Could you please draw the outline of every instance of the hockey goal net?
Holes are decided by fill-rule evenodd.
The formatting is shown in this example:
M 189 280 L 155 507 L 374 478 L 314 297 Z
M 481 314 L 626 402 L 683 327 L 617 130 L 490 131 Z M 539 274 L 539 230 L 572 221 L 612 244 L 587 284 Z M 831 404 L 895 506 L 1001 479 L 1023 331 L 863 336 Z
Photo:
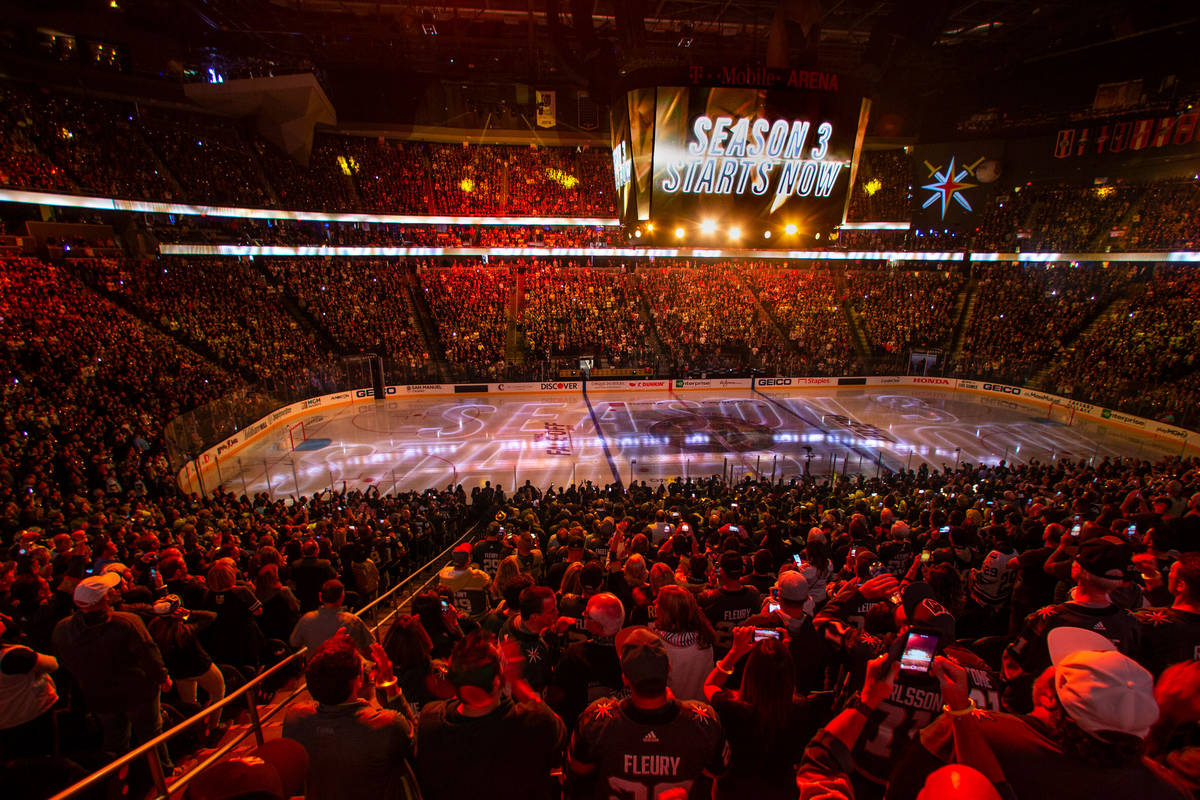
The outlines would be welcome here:
M 1059 403 L 1052 403 L 1048 410 L 1048 419 L 1053 422 L 1068 426 L 1073 424 L 1075 417 L 1075 409 Z
M 306 437 L 304 421 L 302 420 L 288 426 L 288 438 L 289 450 L 295 451 L 299 445 L 306 441 Z

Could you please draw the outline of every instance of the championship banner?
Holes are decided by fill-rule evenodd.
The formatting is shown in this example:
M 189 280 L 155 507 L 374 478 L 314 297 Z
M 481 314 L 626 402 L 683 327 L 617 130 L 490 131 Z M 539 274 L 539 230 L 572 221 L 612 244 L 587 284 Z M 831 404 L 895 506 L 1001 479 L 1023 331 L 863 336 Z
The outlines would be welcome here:
M 535 90 L 536 106 L 536 123 L 538 127 L 547 128 L 553 128 L 557 125 L 556 96 L 556 91 L 549 91 Z

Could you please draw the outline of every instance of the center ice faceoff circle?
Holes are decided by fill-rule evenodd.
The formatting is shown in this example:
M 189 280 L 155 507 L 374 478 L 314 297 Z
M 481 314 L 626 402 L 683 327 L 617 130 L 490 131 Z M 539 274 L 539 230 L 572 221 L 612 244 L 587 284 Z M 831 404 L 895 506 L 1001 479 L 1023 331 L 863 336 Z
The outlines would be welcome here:
M 719 414 L 702 414 L 698 413 L 667 418 L 650 424 L 647 430 L 651 436 L 666 438 L 668 447 L 676 447 L 695 452 L 705 452 L 715 448 L 740 453 L 761 450 L 770 450 L 776 430 L 762 424 Z

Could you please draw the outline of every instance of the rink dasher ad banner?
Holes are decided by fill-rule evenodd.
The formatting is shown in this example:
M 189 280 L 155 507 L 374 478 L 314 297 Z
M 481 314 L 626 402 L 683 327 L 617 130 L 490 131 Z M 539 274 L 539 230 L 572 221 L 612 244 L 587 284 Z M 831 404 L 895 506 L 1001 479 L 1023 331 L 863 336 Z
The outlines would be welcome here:
M 586 382 L 586 389 L 589 393 L 594 392 L 619 391 L 640 391 L 657 390 L 664 391 L 671 388 L 672 381 L 668 379 L 659 379 L 657 380 L 595 380 Z
M 582 385 L 580 381 L 548 381 L 544 382 L 512 382 L 488 384 L 489 392 L 500 393 L 547 393 L 576 392 L 580 391 Z
M 675 379 L 672 383 L 672 388 L 676 391 L 700 390 L 709 389 L 730 389 L 747 390 L 753 387 L 751 379 L 731 378 L 722 378 L 720 379 Z

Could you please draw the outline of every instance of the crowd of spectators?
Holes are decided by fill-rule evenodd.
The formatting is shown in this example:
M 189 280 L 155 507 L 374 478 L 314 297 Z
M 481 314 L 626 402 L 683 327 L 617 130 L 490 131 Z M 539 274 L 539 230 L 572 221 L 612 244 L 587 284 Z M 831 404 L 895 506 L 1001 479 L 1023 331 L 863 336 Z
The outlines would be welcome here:
M 166 164 L 188 198 L 201 199 L 211 204 L 263 207 L 272 204 L 253 151 L 240 131 L 237 121 L 204 114 L 145 107 L 140 110 L 139 123 L 146 138 L 161 156 L 162 163 Z M 109 152 L 109 158 L 122 158 L 126 155 Z
M 504 376 L 506 367 L 506 336 L 509 325 L 512 297 L 516 284 L 516 275 L 507 263 L 485 266 L 455 263 L 447 268 L 422 262 L 417 269 L 423 293 L 437 327 L 447 360 L 469 373 L 490 376 Z
M 1121 313 L 1093 327 L 1073 345 L 1072 351 L 1055 364 L 1047 377 L 1047 388 L 1102 405 L 1188 414 L 1194 420 L 1194 406 L 1186 404 L 1187 398 L 1196 396 L 1185 387 L 1195 385 L 1196 356 L 1200 349 L 1200 324 L 1194 311 L 1195 304 L 1200 298 L 1200 279 L 1192 267 L 1161 264 L 1156 266 L 1142 293 Z M 1186 403 L 1172 408 L 1162 407 L 1172 395 Z M 1173 387 L 1155 397 L 1151 392 L 1158 386 Z
M 1200 250 L 1200 179 L 1190 178 L 1153 184 L 1144 195 L 1130 222 L 1128 235 L 1121 243 L 1122 249 L 1133 251 L 1140 250 Z
M 520 323 L 528 343 L 528 352 L 534 359 L 549 360 L 557 357 L 587 354 L 602 356 L 614 366 L 640 365 L 650 362 L 652 351 L 641 310 L 635 277 L 622 268 L 588 268 L 569 263 L 529 267 L 520 277 L 523 294 Z
M 599 149 L 543 148 L 527 146 L 464 145 L 431 145 L 427 146 L 434 201 L 439 213 L 526 216 L 611 216 L 614 212 L 610 157 Z
M 380 138 L 340 137 L 330 147 L 336 156 L 354 182 L 361 205 L 365 210 L 386 213 L 431 213 L 435 207 L 427 168 L 428 146 L 421 143 L 395 142 Z
M 974 296 L 974 307 L 965 331 L 960 355 L 954 366 L 960 375 L 1021 383 L 1029 379 L 1058 356 L 1062 346 L 1091 321 L 1134 276 L 1134 269 L 1119 264 L 1099 265 L 1037 265 L 996 263 L 975 265 L 978 282 Z
M 793 374 L 832 375 L 855 374 L 861 366 L 850 342 L 848 325 L 840 306 L 840 292 L 834 272 L 827 268 L 801 269 L 780 269 L 764 265 L 753 265 L 744 272 L 746 279 L 764 305 L 775 316 L 794 348 L 792 352 L 782 354 L 781 370 Z
M 7 489 L 5 525 L 32 525 L 61 510 L 66 498 L 84 505 L 110 494 L 128 501 L 172 480 L 161 446 L 162 429 L 176 415 L 231 391 L 239 381 L 90 290 L 69 268 L 29 258 L 0 259 L 0 335 L 4 342 L 4 375 L 3 460 Z
M 961 272 L 953 267 L 901 270 L 889 267 L 878 269 L 853 269 L 845 271 L 849 303 L 857 315 L 873 355 L 879 358 L 875 365 L 903 364 L 911 348 L 945 348 L 957 319 L 953 314 L 955 302 L 967 280 Z
M 1023 229 L 1018 234 L 1021 250 L 1061 252 L 1093 252 L 1107 247 L 1109 234 L 1125 214 L 1136 197 L 1144 191 L 1144 187 L 1119 184 L 1090 187 L 1044 187 L 1031 194 L 1032 212 L 1022 220 Z
M 613 216 L 615 207 L 611 155 L 605 148 L 557 148 L 507 147 L 503 153 L 507 178 L 507 202 L 504 212 L 511 215 L 585 216 Z
M 395 378 L 415 379 L 424 376 L 429 367 L 430 356 L 413 314 L 409 292 L 411 273 L 404 261 L 392 259 L 281 258 L 263 260 L 264 268 L 328 334 L 345 355 L 375 354 L 385 358 Z
M 155 157 L 143 138 L 136 121 L 137 110 L 133 103 L 97 99 L 72 93 L 38 90 L 35 95 L 10 86 L 6 93 L 5 113 L 22 127 L 40 153 L 67 172 L 83 191 L 122 198 L 172 199 L 174 193 L 168 180 L 157 168 Z M 120 142 L 120 157 L 114 157 L 114 142 Z
M 864 369 L 851 340 L 854 325 L 863 333 L 871 372 L 886 373 L 907 368 L 906 356 L 913 348 L 951 349 L 956 322 L 965 320 L 960 347 L 946 374 L 1021 384 L 1045 376 L 1045 388 L 1147 416 L 1191 421 L 1194 334 L 1184 319 L 1195 288 L 1185 268 L 1137 268 L 1121 265 L 973 264 L 976 286 L 970 295 L 963 270 L 812 266 L 807 269 L 782 269 L 767 263 L 714 262 L 600 266 L 580 259 L 502 261 L 487 265 L 442 260 L 281 258 L 252 262 L 166 257 L 153 261 L 118 258 L 77 260 L 76 274 L 188 347 L 252 384 L 267 386 L 324 386 L 342 374 L 339 357 L 380 353 L 395 381 L 433 379 L 442 358 L 459 377 L 533 379 L 563 360 L 590 353 L 609 366 L 645 366 L 682 375 L 755 372 L 782 375 L 855 375 Z M 1130 313 L 1077 339 L 1121 293 L 1138 294 Z M 1108 381 L 1086 381 L 1099 352 Z M 1134 366 L 1150 351 L 1158 354 L 1152 374 Z M 956 300 L 971 298 L 965 317 Z
M 912 215 L 911 204 L 912 162 L 911 155 L 903 149 L 864 151 L 859 162 L 855 185 L 852 189 L 847 219 L 851 221 L 908 221 Z
M 71 780 L 83 764 L 92 769 L 161 732 L 168 706 L 175 717 L 194 714 L 301 646 L 316 650 L 342 626 L 366 644 L 374 639 L 364 625 L 343 609 L 361 606 L 403 579 L 461 533 L 468 513 L 462 489 L 422 493 L 328 492 L 293 505 L 264 495 L 238 497 L 221 491 L 203 498 L 106 486 L 101 475 L 84 472 L 80 484 L 31 506 L 26 520 L 6 519 L 0 600 L 0 655 L 5 663 L 0 751 L 7 766 L 62 751 L 72 760 L 54 760 L 47 769 L 60 771 L 53 781 Z M 160 751 L 165 769 L 194 749 L 217 742 L 238 714 L 229 710 L 208 715 L 205 729 Z M 43 653 L 45 669 L 16 671 L 13 653 Z M 6 770 L 7 790 L 22 793 L 28 789 Z
M 6 87 L 0 87 L 0 100 L 4 105 L 4 110 L 0 114 L 0 184 L 12 187 L 49 190 L 74 190 L 74 183 L 66 171 L 48 158 L 36 147 L 31 139 L 29 130 L 31 123 L 27 105 L 12 91 Z
M 287 310 L 281 300 L 281 287 L 272 285 L 248 262 L 231 259 L 203 259 L 164 257 L 157 260 L 92 260 L 80 266 L 80 275 L 175 336 L 204 350 L 217 362 L 259 384 L 288 380 L 313 372 L 328 374 L 332 366 L 329 354 L 321 352 L 317 340 Z
M 9 80 L 0 89 L 6 107 L 0 115 L 0 182 L 13 187 L 87 192 L 129 198 L 317 210 L 529 216 L 615 216 L 610 154 L 603 147 L 557 147 L 409 142 L 316 131 L 308 164 L 298 163 L 237 120 L 184 107 L 90 95 L 78 90 L 48 90 Z M 832 246 L 853 249 L 965 249 L 984 250 L 1187 249 L 1200 238 L 1197 182 L 1191 178 L 1146 183 L 1072 187 L 1050 183 L 1001 188 L 994 199 L 979 207 L 974 231 L 925 230 L 906 232 L 851 231 L 843 233 Z M 911 215 L 911 153 L 895 149 L 865 151 L 850 195 L 850 221 L 904 221 Z
M 21 188 L 78 191 L 129 198 L 307 210 L 538 216 L 615 216 L 610 156 L 604 148 L 428 144 L 316 131 L 308 163 L 301 165 L 235 119 L 177 106 L 94 97 L 74 91 L 57 91 L 8 82 L 0 88 L 5 107 L 0 116 L 0 183 Z
M 338 158 L 340 139 L 319 133 L 314 135 L 307 168 L 303 167 L 273 144 L 257 137 L 252 139 L 252 144 L 268 182 L 275 192 L 281 208 L 321 211 L 335 211 L 358 208 L 360 204 L 355 201 L 353 184 L 350 177 L 339 165 Z
M 185 243 L 402 247 L 535 247 L 558 248 L 619 247 L 628 244 L 617 226 L 588 227 L 584 226 L 547 227 L 518 225 L 409 225 L 367 222 L 354 223 L 273 221 L 230 218 L 199 218 L 174 222 L 164 216 L 151 216 L 146 225 L 160 242 Z
M 304 758 L 234 758 L 196 784 L 225 799 L 305 795 L 312 800 L 387 796 L 528 798 L 633 796 L 854 798 L 1005 797 L 1084 796 L 1106 791 L 1184 800 L 1199 786 L 1188 732 L 1200 718 L 1194 699 L 1200 680 L 1193 658 L 1200 637 L 1200 464 L 1191 459 L 977 465 L 891 472 L 874 479 L 765 481 L 673 480 L 657 486 L 475 487 L 396 496 L 322 493 L 290 505 L 263 497 L 149 498 L 136 502 L 128 519 L 80 506 L 6 528 L 1 601 L 6 689 L 23 701 L 6 709 L 4 758 L 44 756 L 53 749 L 92 765 L 156 733 L 163 703 L 195 713 L 294 647 L 306 646 L 308 701 L 287 708 L 282 733 Z M 477 519 L 478 540 L 457 546 L 429 588 L 377 635 L 350 613 L 408 573 Z M 215 738 L 229 719 L 210 713 Z M 93 733 L 79 721 L 85 712 L 98 723 Z
M 637 274 L 660 340 L 668 349 L 677 368 L 689 373 L 710 372 L 732 369 L 767 368 L 793 355 L 789 342 L 783 339 L 766 311 L 747 287 L 746 278 L 730 263 L 681 261 L 668 268 L 653 266 L 639 268 Z

